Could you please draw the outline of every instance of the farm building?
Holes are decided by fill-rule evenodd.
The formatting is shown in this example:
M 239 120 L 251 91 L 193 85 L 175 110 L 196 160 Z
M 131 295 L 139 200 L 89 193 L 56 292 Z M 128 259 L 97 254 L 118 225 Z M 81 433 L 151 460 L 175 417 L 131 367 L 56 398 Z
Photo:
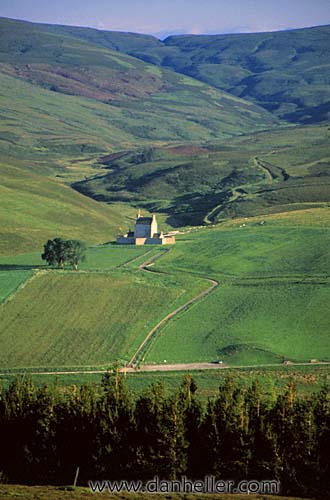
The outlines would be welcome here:
M 116 240 L 118 244 L 131 244 L 135 245 L 154 244 L 164 245 L 165 244 L 175 244 L 175 237 L 166 233 L 158 232 L 158 226 L 156 217 L 153 213 L 152 217 L 142 217 L 139 210 L 135 224 L 134 232 L 129 231 L 124 235 L 118 236 Z

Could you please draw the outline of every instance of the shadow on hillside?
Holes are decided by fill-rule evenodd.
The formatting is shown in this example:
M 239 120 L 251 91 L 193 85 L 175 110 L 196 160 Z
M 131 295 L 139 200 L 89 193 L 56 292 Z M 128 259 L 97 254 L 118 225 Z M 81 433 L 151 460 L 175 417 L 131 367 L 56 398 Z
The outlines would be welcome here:
M 48 267 L 49 266 L 41 265 L 27 265 L 21 264 L 23 265 L 13 264 L 0 264 L 0 271 L 17 270 L 21 270 L 21 271 L 25 270 L 44 269 Z

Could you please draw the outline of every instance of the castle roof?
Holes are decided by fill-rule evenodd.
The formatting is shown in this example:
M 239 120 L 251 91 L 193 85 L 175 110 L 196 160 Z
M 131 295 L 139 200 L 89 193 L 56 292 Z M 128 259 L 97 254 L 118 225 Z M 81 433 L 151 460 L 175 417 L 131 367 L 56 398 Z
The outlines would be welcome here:
M 140 217 L 136 220 L 136 224 L 151 225 L 153 219 L 151 218 L 153 217 Z

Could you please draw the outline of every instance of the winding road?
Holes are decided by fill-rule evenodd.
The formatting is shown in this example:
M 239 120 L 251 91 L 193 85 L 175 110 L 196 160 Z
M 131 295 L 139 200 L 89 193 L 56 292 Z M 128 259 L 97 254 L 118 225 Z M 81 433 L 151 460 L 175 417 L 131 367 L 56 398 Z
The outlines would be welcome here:
M 200 300 L 207 295 L 213 291 L 219 285 L 219 281 L 209 278 L 205 278 L 211 285 L 211 286 L 194 297 L 168 314 L 152 328 L 143 341 L 128 363 L 128 367 L 133 368 L 138 364 L 147 344 L 148 344 L 150 340 L 156 336 L 160 328 L 171 319 L 178 314 L 188 308 L 193 304 Z M 140 269 L 149 272 L 156 272 L 150 270 L 149 267 L 154 264 L 155 260 L 159 258 L 164 255 L 167 250 L 163 250 L 146 261 L 139 266 Z M 207 362 L 203 364 L 208 365 Z

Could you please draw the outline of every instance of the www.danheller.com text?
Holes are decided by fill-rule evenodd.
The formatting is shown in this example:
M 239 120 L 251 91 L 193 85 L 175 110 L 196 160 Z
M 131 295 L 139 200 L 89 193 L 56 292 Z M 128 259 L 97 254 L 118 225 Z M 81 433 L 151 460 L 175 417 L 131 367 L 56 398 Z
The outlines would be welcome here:
M 247 494 L 249 493 L 279 495 L 280 491 L 280 483 L 275 480 L 265 480 L 261 481 L 253 480 L 244 480 L 240 481 L 228 480 L 220 480 L 212 476 L 207 476 L 201 480 L 191 480 L 184 476 L 179 479 L 173 480 L 163 480 L 156 476 L 153 479 L 145 482 L 141 481 L 131 481 L 123 480 L 117 481 L 105 480 L 89 481 L 89 487 L 93 493 L 102 493 L 106 491 L 113 492 L 119 492 L 123 491 L 152 493 L 156 492 L 165 493 L 230 493 Z

